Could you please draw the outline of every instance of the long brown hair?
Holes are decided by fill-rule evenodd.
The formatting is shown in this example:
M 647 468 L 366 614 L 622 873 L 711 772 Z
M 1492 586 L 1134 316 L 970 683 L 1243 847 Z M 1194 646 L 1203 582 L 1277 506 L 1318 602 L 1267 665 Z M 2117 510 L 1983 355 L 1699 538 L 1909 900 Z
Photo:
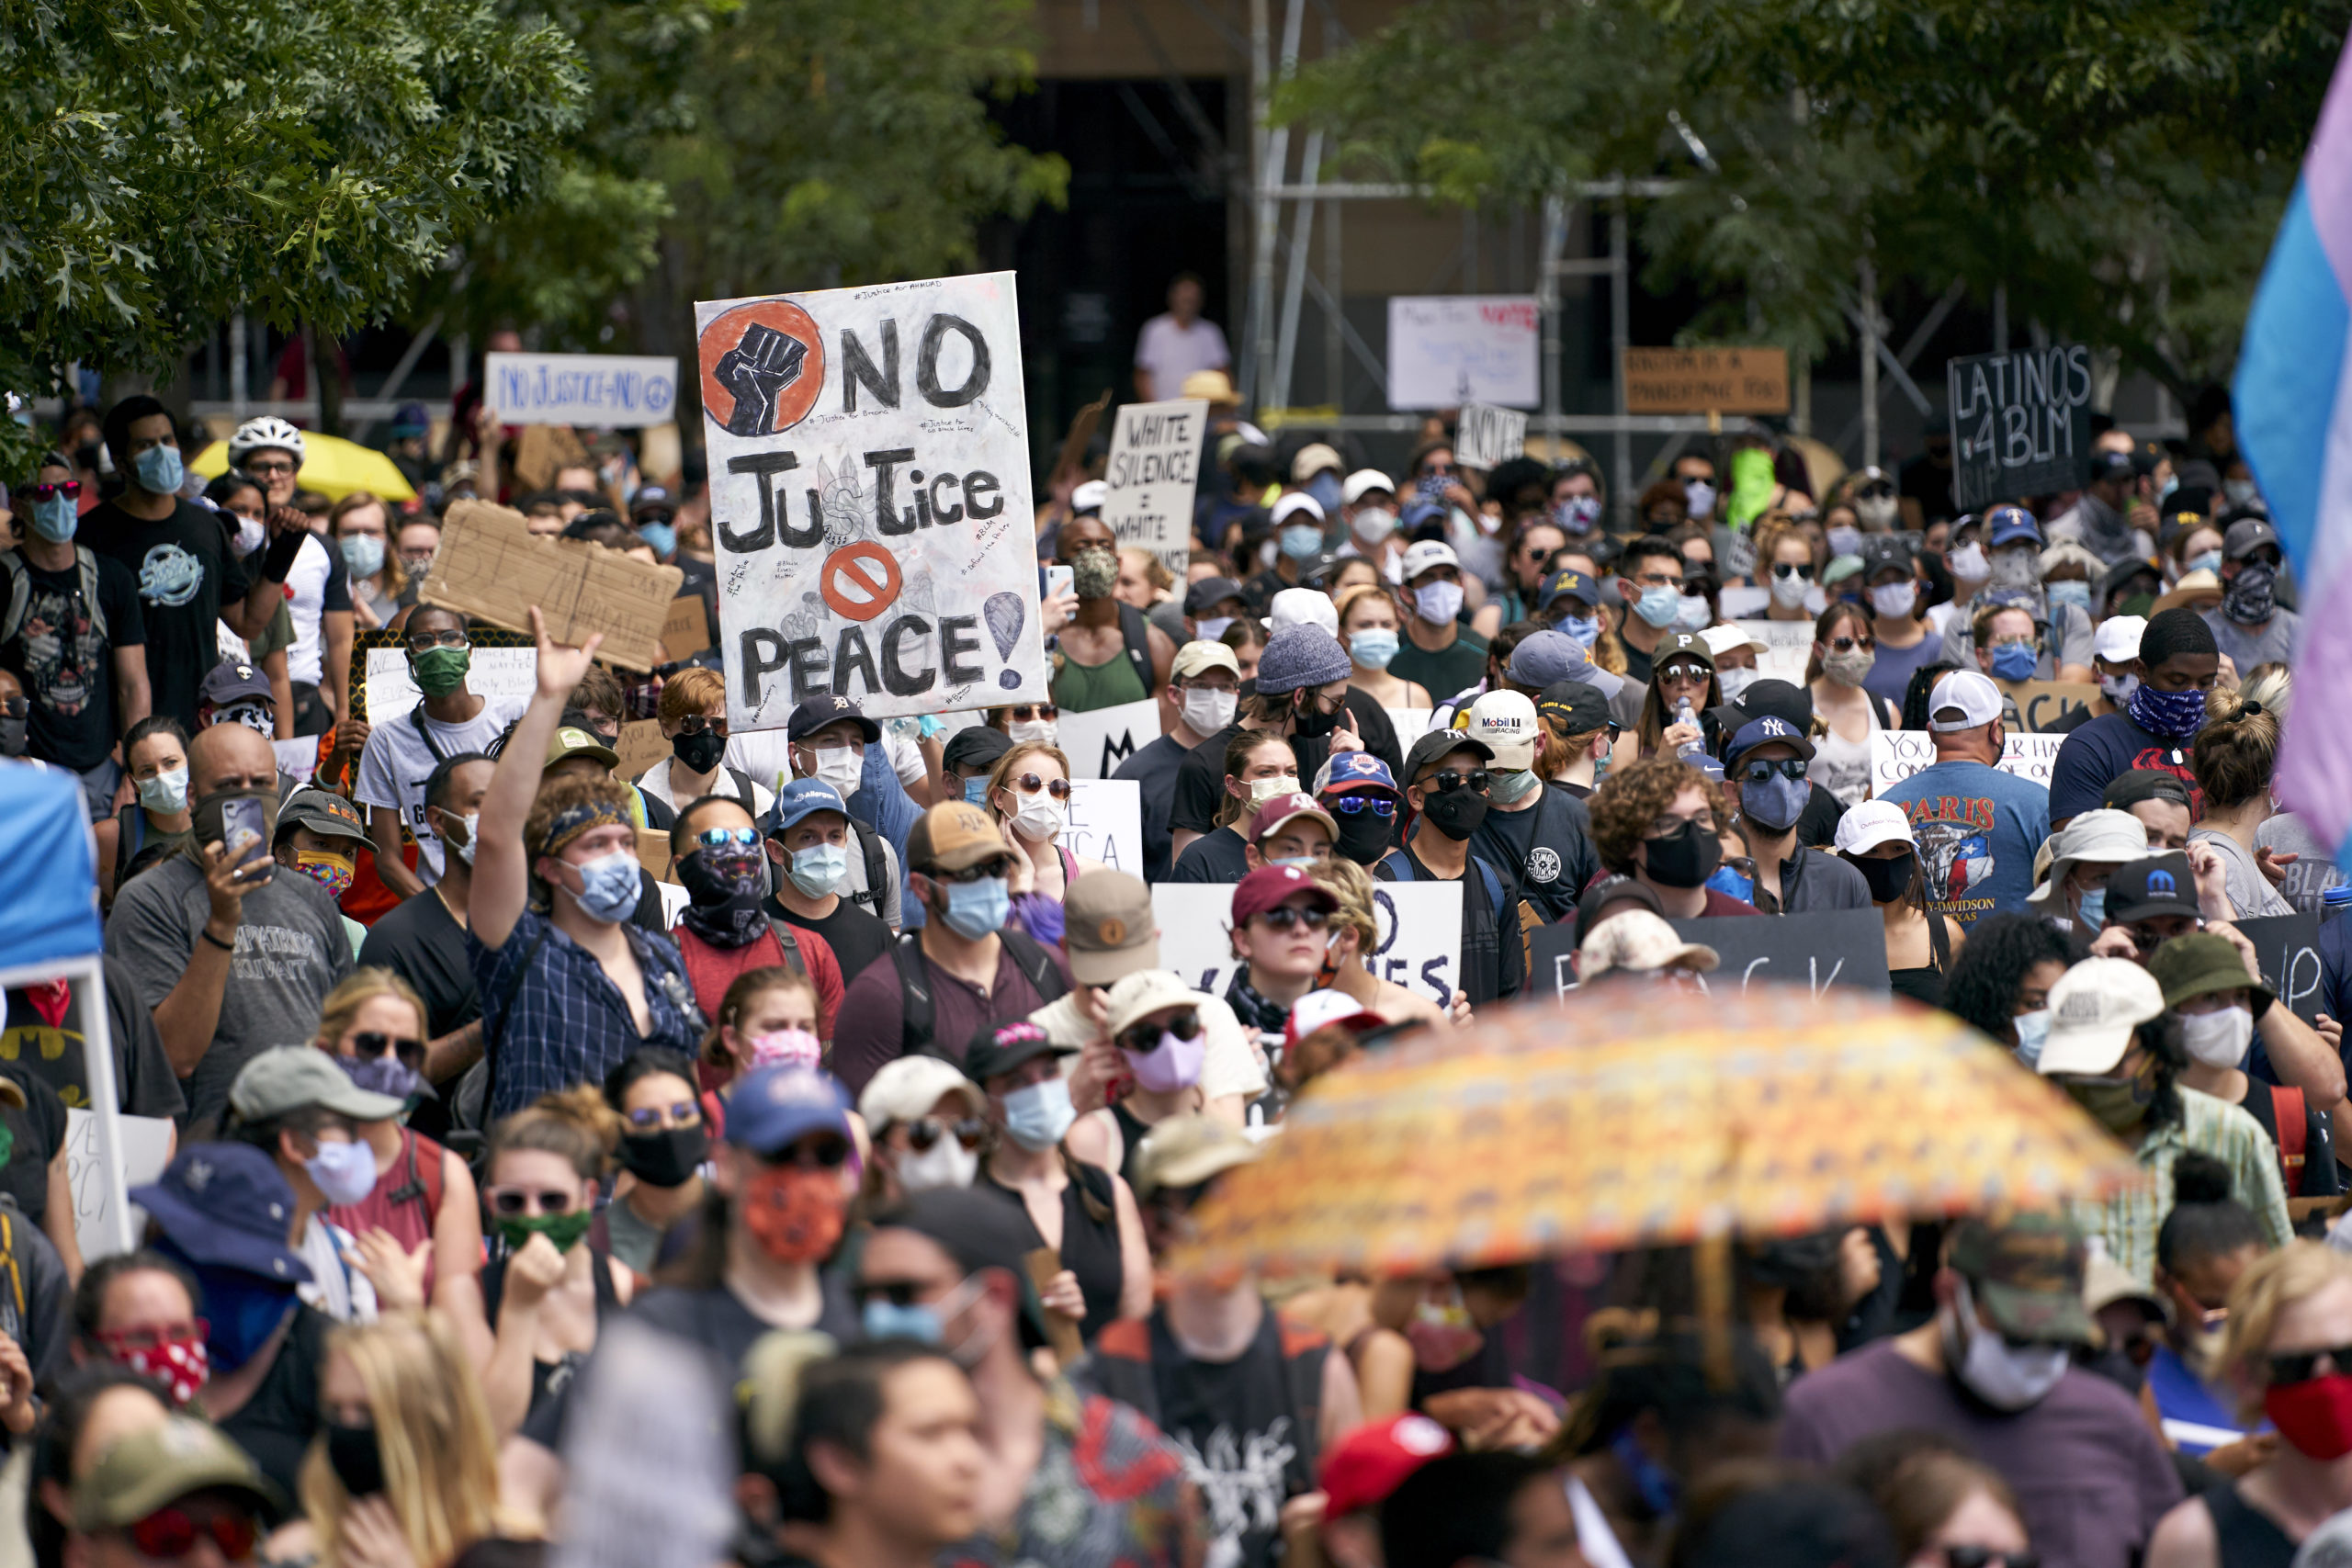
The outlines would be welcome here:
M 1267 732 L 1244 730 L 1228 741 L 1222 769 L 1220 786 L 1225 792 L 1214 821 L 1219 827 L 1235 825 L 1255 813 L 1256 804 L 1250 795 L 1235 795 L 1225 784 L 1239 780 L 1241 770 L 1248 766 L 1252 753 L 1267 744 L 1278 745 L 1290 751 L 1289 742 L 1280 736 Z
M 1840 599 L 1829 604 L 1816 619 L 1814 649 L 1809 653 L 1804 682 L 1809 686 L 1822 679 L 1825 672 L 1821 649 L 1827 647 L 1842 621 L 1851 619 L 1859 625 L 1862 632 L 1870 634 L 1875 642 L 1875 635 L 1869 619 L 1859 605 Z

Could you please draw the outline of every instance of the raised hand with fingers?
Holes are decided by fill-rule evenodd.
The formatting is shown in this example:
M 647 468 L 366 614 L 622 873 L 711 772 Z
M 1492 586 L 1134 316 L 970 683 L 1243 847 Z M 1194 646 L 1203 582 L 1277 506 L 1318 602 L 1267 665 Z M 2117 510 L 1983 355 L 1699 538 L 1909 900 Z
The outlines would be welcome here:
M 528 613 L 537 647 L 537 691 L 539 695 L 560 700 L 570 695 L 586 675 L 604 639 L 602 633 L 592 634 L 584 645 L 575 648 L 555 643 L 547 630 L 541 609 L 534 605 Z

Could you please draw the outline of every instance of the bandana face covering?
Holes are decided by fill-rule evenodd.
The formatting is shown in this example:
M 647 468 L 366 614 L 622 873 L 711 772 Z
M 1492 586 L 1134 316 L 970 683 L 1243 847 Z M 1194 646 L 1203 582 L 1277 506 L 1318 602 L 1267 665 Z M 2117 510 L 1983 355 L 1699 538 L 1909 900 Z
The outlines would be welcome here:
M 766 891 L 765 859 L 756 848 L 721 852 L 700 847 L 675 862 L 679 881 L 687 890 L 690 901 L 681 915 L 681 923 L 710 945 L 730 950 L 740 948 L 769 931 L 769 919 L 760 906 Z
M 349 857 L 321 851 L 297 851 L 296 868 L 318 882 L 334 897 L 339 899 L 351 886 L 355 874 L 355 861 Z
M 843 1229 L 844 1201 L 838 1170 L 787 1166 L 763 1168 L 746 1183 L 741 1199 L 745 1225 L 762 1249 L 779 1263 L 812 1264 L 831 1254 Z
M 2194 737 L 2206 720 L 2206 694 L 2195 689 L 2178 692 L 2163 692 L 2143 683 L 2132 695 L 2127 706 L 2128 716 L 2141 728 L 2161 738 L 2184 743 Z

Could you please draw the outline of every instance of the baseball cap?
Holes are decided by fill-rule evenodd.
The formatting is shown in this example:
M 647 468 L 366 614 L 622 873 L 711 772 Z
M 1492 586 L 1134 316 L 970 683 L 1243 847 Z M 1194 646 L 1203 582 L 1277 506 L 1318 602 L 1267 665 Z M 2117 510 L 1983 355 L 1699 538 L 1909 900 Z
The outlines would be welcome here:
M 2001 694 L 1989 677 L 1975 671 L 1953 671 L 1940 677 L 1932 688 L 1928 707 L 1930 730 L 1943 732 L 1953 732 L 1976 728 L 1998 720 L 2003 713 Z M 1954 710 L 1961 716 L 1955 719 L 1946 719 L 1940 716 Z
M 1271 520 L 1276 525 L 1281 525 L 1295 513 L 1307 513 L 1317 523 L 1324 522 L 1324 513 L 1320 503 L 1312 496 L 1301 491 L 1291 491 L 1283 493 L 1273 504 Z
M 1302 893 L 1310 895 L 1326 911 L 1338 908 L 1338 897 L 1296 867 L 1267 865 L 1249 874 L 1235 886 L 1230 919 L 1235 928 Z
M 216 705 L 223 705 L 242 700 L 257 699 L 274 702 L 274 695 L 267 678 L 258 668 L 249 664 L 231 660 L 216 664 L 204 676 L 200 687 L 201 699 Z
M 2045 581 L 2054 577 L 2064 569 L 2070 566 L 2080 569 L 2086 581 L 2092 583 L 2098 582 L 2108 570 L 2103 560 L 2081 544 L 2072 539 L 2061 539 L 2049 546 L 2039 558 L 2038 570 Z
M 2202 918 L 2196 897 L 2194 877 L 2184 852 L 2165 852 L 2121 863 L 2110 873 L 2107 886 L 2106 922 L 2112 926 L 2161 916 Z
M 2080 1231 L 2062 1213 L 2015 1210 L 1993 1217 L 1970 1217 L 1958 1224 L 1950 1245 L 1948 1265 L 1970 1281 L 1972 1295 L 2004 1337 L 2018 1342 L 2095 1344 L 2091 1322 L 2082 1302 L 2087 1248 Z
M 844 720 L 854 721 L 863 739 L 870 744 L 880 740 L 881 733 L 878 724 L 866 716 L 857 704 L 848 698 L 837 695 L 811 696 L 794 709 L 787 722 L 786 731 L 789 740 L 797 741 L 833 723 Z
M 666 487 L 657 485 L 640 486 L 631 498 L 629 510 L 633 521 L 654 515 L 668 516 L 674 514 L 676 499 Z
M 1549 608 L 1554 602 L 1565 595 L 1589 606 L 1597 605 L 1600 600 L 1600 588 L 1589 575 L 1573 569 L 1563 569 L 1550 574 L 1544 581 L 1539 592 L 1537 606 L 1539 612 Z
M 2127 811 L 2103 808 L 2080 813 L 2050 840 L 2052 855 L 2045 880 L 2028 896 L 2028 903 L 2038 906 L 2051 902 L 2063 886 L 2070 871 L 2078 863 L 2114 865 L 2146 857 L 2148 851 L 2145 825 Z
M 1601 911 L 1612 903 L 1634 902 L 1663 919 L 1662 902 L 1653 888 L 1631 877 L 1612 874 L 1589 886 L 1578 900 L 1576 930 L 1579 944 L 1595 929 Z
M 1204 999 L 1204 994 L 1192 988 L 1175 973 L 1162 969 L 1139 969 L 1123 976 L 1110 987 L 1104 1001 L 1106 1032 L 1114 1038 L 1139 1020 L 1158 1011 L 1175 1007 L 1195 1007 Z
M 2223 554 L 2226 559 L 2242 559 L 2262 547 L 2279 547 L 2278 535 L 2269 522 L 2258 517 L 2244 517 L 2230 525 L 2224 535 Z
M 1725 750 L 1724 761 L 1726 767 L 1736 767 L 1747 753 L 1767 744 L 1777 743 L 1792 747 L 1801 759 L 1811 761 L 1816 749 L 1803 731 L 1778 716 L 1768 715 L 1749 720 L 1736 731 Z
M 74 1529 L 85 1533 L 128 1527 L 177 1500 L 209 1489 L 243 1493 L 265 1515 L 275 1517 L 283 1512 L 283 1499 L 246 1452 L 209 1423 L 175 1413 L 156 1426 L 126 1435 L 105 1450 L 95 1466 L 72 1488 Z
M 229 1090 L 230 1108 L 244 1122 L 266 1120 L 306 1106 L 318 1106 L 357 1121 L 384 1121 L 399 1115 L 405 1104 L 401 1100 L 361 1089 L 327 1052 L 308 1044 L 274 1047 L 254 1055 L 237 1073 Z
M 1859 551 L 1866 579 L 1886 570 L 1898 570 L 1907 573 L 1911 571 L 1914 556 L 1909 536 L 1905 535 L 1878 534 L 1864 536 Z
M 1222 601 L 1229 598 L 1246 602 L 1246 596 L 1240 585 L 1230 578 L 1212 577 L 1194 581 L 1186 591 L 1183 602 L 1184 614 L 1196 617 L 1207 615 Z
M 1494 759 L 1493 748 L 1466 730 L 1442 728 L 1429 731 L 1415 740 L 1406 757 L 1403 782 L 1408 785 L 1417 780 L 1421 771 L 1454 750 L 1470 750 L 1487 762 Z
M 1422 573 L 1438 566 L 1450 566 L 1458 570 L 1460 565 L 1458 555 L 1452 547 L 1442 540 L 1423 539 L 1409 545 L 1402 557 L 1401 579 L 1408 583 Z
M 1071 494 L 1071 506 L 1074 516 L 1099 513 L 1107 501 L 1109 488 L 1104 480 L 1091 479 L 1076 486 Z
M 1285 824 L 1301 816 L 1309 817 L 1322 823 L 1336 840 L 1337 826 L 1331 816 L 1321 808 L 1311 795 L 1302 793 L 1293 793 L 1270 798 L 1261 806 L 1251 818 L 1245 836 L 1250 844 L 1260 844 L 1266 836 L 1277 831 Z
M 954 1094 L 964 1101 L 974 1117 L 986 1114 L 986 1096 L 955 1064 L 938 1056 L 917 1055 L 896 1058 L 881 1066 L 868 1081 L 856 1106 L 871 1133 L 879 1133 L 894 1123 L 910 1122 L 927 1115 L 944 1095 Z
M 1464 733 L 1487 744 L 1494 767 L 1507 771 L 1526 769 L 1533 764 L 1539 724 L 1533 701 L 1519 692 L 1497 691 L 1481 695 L 1469 708 Z
M 1324 471 L 1342 468 L 1342 458 L 1332 446 L 1321 443 L 1311 443 L 1299 450 L 1294 457 L 1291 473 L 1293 483 L 1304 484 Z
M 1540 689 L 1565 681 L 1584 679 L 1587 671 L 1595 671 L 1584 648 L 1566 634 L 1548 629 L 1529 634 L 1514 648 L 1505 671 L 1514 684 Z
M 2102 449 L 2093 454 L 2089 459 L 2088 475 L 2089 482 L 2128 480 L 2135 478 L 2140 471 L 2132 453 Z
M 2139 768 L 2125 772 L 2109 780 L 2102 794 L 2101 806 L 2128 811 L 2131 807 L 2144 801 L 2160 800 L 2188 807 L 2192 804 L 2188 784 L 2177 773 L 2160 769 Z
M 930 807 L 908 833 L 905 859 L 909 868 L 920 871 L 961 871 L 1012 853 L 990 817 L 978 807 L 960 800 L 950 800 Z
M 1353 505 L 1366 494 L 1377 491 L 1394 495 L 1396 487 L 1387 475 L 1378 470 L 1363 468 L 1348 475 L 1342 483 L 1341 492 L 1343 503 Z
M 1223 643 L 1204 639 L 1196 639 L 1183 644 L 1177 649 L 1171 663 L 1171 676 L 1189 680 L 1209 669 L 1223 669 L 1240 678 L 1240 670 L 1234 650 Z
M 2043 1075 L 2103 1075 L 2111 1071 L 2126 1054 L 2137 1026 L 2163 1013 L 2165 1004 L 2161 986 L 2139 963 L 2121 958 L 2090 957 L 2069 968 L 2049 993 L 2051 1025 L 2035 1069 Z
M 776 791 L 772 806 L 760 824 L 763 838 L 775 838 L 816 811 L 831 811 L 848 817 L 847 807 L 832 785 L 820 778 L 793 779 Z
M 1387 1021 L 1342 991 L 1328 988 L 1307 993 L 1294 1003 L 1285 1024 L 1285 1045 L 1294 1048 L 1298 1041 L 1327 1026 L 1342 1025 L 1360 1032 L 1386 1027 Z
M 1707 640 L 1697 632 L 1679 631 L 1664 635 L 1653 649 L 1653 668 L 1664 664 L 1669 658 L 1685 657 L 1702 662 L 1711 672 L 1714 668 L 1714 653 Z
M 977 723 L 960 730 L 949 739 L 943 752 L 943 766 L 965 769 L 988 768 L 1012 749 L 1012 741 L 1005 732 Z M 1204 646 L 1188 643 L 1187 648 Z M 1225 649 L 1229 660 L 1231 650 Z M 1183 657 L 1180 649 L 1179 661 Z
M 1704 973 L 1717 968 L 1720 956 L 1710 947 L 1685 941 L 1661 916 L 1639 909 L 1627 911 L 1600 924 L 1579 944 L 1578 977 L 1586 982 L 1611 970 L 1655 971 L 1678 963 Z
M 1022 1301 L 1020 1322 L 1023 1349 L 1043 1347 L 1047 1343 L 1042 1313 L 1028 1278 L 1026 1259 L 1035 1242 L 1035 1233 L 1017 1205 L 1008 1204 L 999 1195 L 965 1187 L 943 1187 L 914 1191 L 874 1217 L 874 1229 L 902 1229 L 923 1236 L 940 1247 L 967 1277 L 987 1269 L 1003 1271 L 1016 1282 Z
M 1613 721 L 1607 700 L 1599 690 L 1580 681 L 1564 680 L 1546 686 L 1536 699 L 1535 707 L 1540 717 L 1557 720 L 1567 736 L 1589 735 L 1609 727 Z
M 1133 1184 L 1139 1199 L 1164 1188 L 1193 1188 L 1224 1172 L 1258 1160 L 1261 1148 L 1238 1128 L 1223 1119 L 1198 1112 L 1187 1112 L 1162 1120 L 1143 1138 L 1136 1153 Z
M 282 1283 L 308 1282 L 312 1277 L 309 1266 L 285 1245 L 297 1199 L 269 1154 L 240 1143 L 200 1143 L 184 1145 L 156 1182 L 131 1188 L 128 1196 L 154 1220 L 175 1247 L 194 1263 L 232 1269 Z
M 1324 1518 L 1332 1519 L 1379 1505 L 1408 1476 L 1430 1460 L 1452 1452 L 1455 1443 L 1446 1428 L 1426 1416 L 1409 1412 L 1351 1429 L 1325 1454 L 1319 1482 L 1327 1499 Z
M 2184 1000 L 2215 992 L 2244 989 L 2253 993 L 2252 1010 L 2258 1018 L 2276 998 L 2263 982 L 2250 976 L 2240 952 L 2226 937 L 2216 931 L 2188 932 L 2163 942 L 2147 960 L 2146 969 L 2161 987 L 2165 1007 L 2176 1008 Z
M 963 1065 L 964 1073 L 975 1083 L 984 1085 L 988 1078 L 1009 1072 L 1045 1055 L 1068 1055 L 1078 1054 L 1079 1046 L 1057 1043 L 1037 1024 L 1023 1020 L 982 1022 L 967 1045 Z
M 2138 659 L 2141 638 L 2147 624 L 2144 616 L 2119 615 L 2100 623 L 2096 633 L 2094 650 L 2096 658 L 2113 663 L 2127 662 Z
M 2028 539 L 2039 547 L 2044 542 L 2039 525 L 2029 512 L 2016 505 L 2003 505 L 1993 508 L 1986 515 L 1986 547 L 1998 547 Z
M 1838 822 L 1833 847 L 1843 854 L 1859 855 L 1887 843 L 1917 844 L 1909 821 L 1902 807 L 1888 800 L 1872 799 L 1860 802 L 1848 809 Z
M 1158 964 L 1158 936 L 1149 888 L 1141 879 L 1120 870 L 1102 868 L 1084 873 L 1069 884 L 1064 899 L 1064 950 L 1073 977 L 1082 986 L 1110 986 L 1130 973 Z
M 1189 374 L 1180 385 L 1179 397 L 1188 400 L 1204 400 L 1213 404 L 1238 406 L 1240 400 L 1228 378 L 1223 370 L 1204 369 Z
M 1394 778 L 1385 762 L 1370 751 L 1332 752 L 1314 780 L 1314 794 L 1319 796 L 1328 793 L 1364 788 L 1377 788 L 1399 795 Z
M 1724 654 L 1740 649 L 1751 649 L 1760 656 L 1770 653 L 1770 644 L 1740 623 L 1728 622 L 1704 628 L 1698 634 L 1707 644 L 1712 655 L 1719 660 Z
M 1339 626 L 1337 608 L 1329 595 L 1310 587 L 1284 588 L 1274 594 L 1269 604 L 1269 634 L 1297 625 L 1315 625 L 1337 638 Z
M 548 769 L 572 757 L 583 756 L 593 758 L 608 769 L 617 767 L 619 760 L 616 752 L 594 731 L 573 726 L 558 728 L 550 740 L 544 766 Z
M 727 1100 L 726 1142 L 764 1156 L 778 1153 L 811 1132 L 832 1132 L 846 1141 L 852 1137 L 847 1114 L 851 1102 L 844 1088 L 829 1074 L 800 1066 L 774 1065 L 754 1069 L 737 1080 Z
M 305 786 L 295 791 L 279 808 L 277 833 L 281 840 L 292 827 L 301 827 L 330 837 L 346 839 L 364 845 L 372 842 L 356 807 L 343 797 L 319 788 Z
M 426 405 L 421 401 L 412 400 L 399 404 L 389 425 L 389 432 L 396 439 L 425 434 L 430 429 L 431 416 Z

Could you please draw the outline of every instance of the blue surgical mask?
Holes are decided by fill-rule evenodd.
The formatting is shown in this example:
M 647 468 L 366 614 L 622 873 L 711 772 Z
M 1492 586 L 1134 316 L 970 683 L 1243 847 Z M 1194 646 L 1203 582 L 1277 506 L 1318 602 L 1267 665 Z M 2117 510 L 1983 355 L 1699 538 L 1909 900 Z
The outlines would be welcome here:
M 1011 900 L 1006 880 L 1001 877 L 984 877 L 971 883 L 946 883 L 947 907 L 942 918 L 950 930 L 967 940 L 978 941 L 1001 930 L 1011 912 Z
M 988 804 L 989 786 L 987 775 L 966 778 L 963 782 L 963 793 L 966 803 L 985 808 Z
M 157 446 L 141 451 L 134 460 L 133 468 L 138 484 L 150 493 L 164 495 L 175 493 L 186 478 L 182 457 L 176 446 Z
M 2014 1054 L 2023 1065 L 2030 1068 L 2035 1066 L 2046 1041 L 2052 1020 L 2052 1010 L 2046 1006 L 2042 1009 L 2013 1016 L 2012 1026 L 2019 1042 Z
M 789 875 L 794 886 L 806 897 L 816 898 L 836 892 L 846 879 L 848 865 L 846 850 L 843 846 L 826 843 L 808 846 L 794 852 Z
M 1634 605 L 1635 611 L 1642 620 L 1651 626 L 1662 629 L 1673 625 L 1679 614 L 1682 595 L 1678 585 L 1661 584 L 1643 589 Z
M 2184 565 L 2187 571 L 2206 570 L 2211 571 L 2218 575 L 2222 562 L 2222 549 L 2214 548 L 2188 558 Z
M 2107 888 L 2100 886 L 2086 892 L 2080 899 L 2077 912 L 2079 920 L 2086 931 L 2095 931 L 2104 928 Z
M 2171 497 L 2180 487 L 2178 477 L 2175 476 L 2167 479 L 2159 490 L 2155 501 L 2156 509 L 2161 513 Z
M 668 523 L 650 522 L 638 526 L 637 533 L 641 540 L 653 548 L 658 557 L 667 558 L 673 555 L 676 545 L 676 536 L 673 526 Z
M 641 869 L 633 851 L 618 850 L 574 866 L 582 885 L 575 898 L 582 912 L 603 924 L 616 924 L 630 916 L 636 908 L 641 894 Z
M 1588 617 L 1563 616 L 1556 624 L 1555 628 L 1568 637 L 1580 647 L 1589 650 L 1596 644 L 1601 629 L 1600 618 L 1597 613 Z
M 880 1296 L 867 1301 L 862 1311 L 862 1327 L 867 1341 L 904 1338 L 936 1346 L 944 1341 L 944 1330 L 937 1312 L 926 1303 L 896 1304 Z
M 2091 586 L 2088 582 L 2068 580 L 2046 582 L 2045 591 L 2049 604 L 2053 606 L 2070 605 L 2088 612 L 2091 603 Z
M 1633 1435 L 1630 1426 L 1620 1431 L 1609 1445 L 1635 1487 L 1645 1509 L 1657 1518 L 1672 1517 L 1679 1508 L 1680 1480 L 1652 1460 Z
M 1067 1082 L 1057 1077 L 1016 1089 L 1004 1097 L 1005 1131 L 1017 1143 L 1033 1153 L 1057 1145 L 1076 1118 Z
M 2030 681 L 2034 677 L 2038 665 L 2038 653 L 2033 645 L 2026 643 L 2005 643 L 1996 647 L 1991 657 L 1991 672 L 1997 679 L 2011 682 Z
M 1323 534 L 1319 527 L 1311 524 L 1285 524 L 1279 532 L 1279 547 L 1283 554 L 1295 560 L 1304 559 L 1317 553 L 1321 547 Z
M 1351 633 L 1349 641 L 1350 655 L 1357 664 L 1370 670 L 1385 670 L 1399 651 L 1400 642 L 1396 631 L 1386 628 L 1374 628 Z
M 372 578 L 383 566 L 385 556 L 384 540 L 379 536 L 358 534 L 345 536 L 338 541 L 341 552 L 349 570 L 353 575 L 363 578 Z
M 1752 879 L 1741 874 L 1728 864 L 1723 864 L 1707 877 L 1702 886 L 1744 902 L 1751 902 L 1755 885 Z
M 50 542 L 66 542 L 74 536 L 78 522 L 77 503 L 74 498 L 60 495 L 35 502 L 32 509 L 31 525 L 34 534 Z

